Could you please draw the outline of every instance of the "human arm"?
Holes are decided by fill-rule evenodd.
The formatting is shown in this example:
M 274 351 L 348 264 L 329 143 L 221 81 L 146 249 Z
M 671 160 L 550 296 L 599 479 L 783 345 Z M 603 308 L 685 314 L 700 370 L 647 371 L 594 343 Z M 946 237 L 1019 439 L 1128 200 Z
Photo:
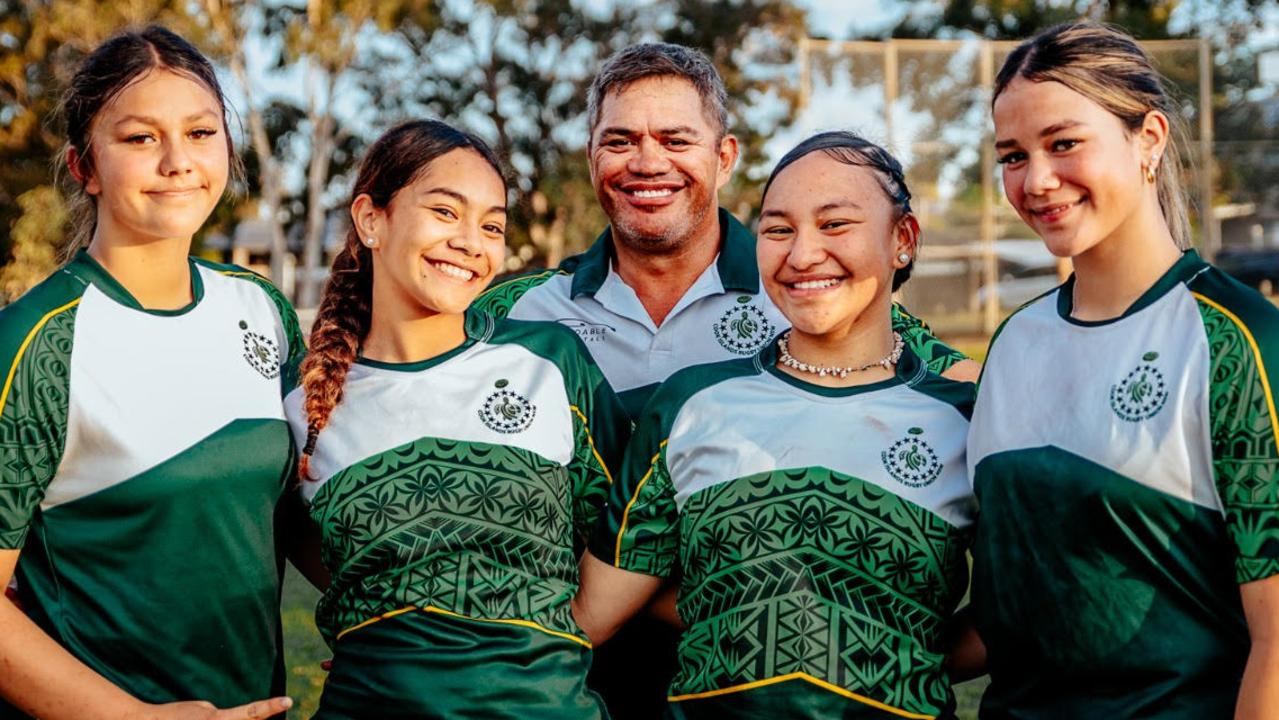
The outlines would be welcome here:
M 647 614 L 678 630 L 683 630 L 687 627 L 679 615 L 677 608 L 677 600 L 679 587 L 677 582 L 673 582 L 668 579 L 661 589 L 652 599 L 646 608 Z
M 580 565 L 581 585 L 572 602 L 572 609 L 575 620 L 594 645 L 600 645 L 608 639 L 630 618 L 644 608 L 662 585 L 662 578 L 629 571 L 615 567 L 597 558 L 590 551 L 583 553 Z
M 290 490 L 282 500 L 278 511 L 281 530 L 286 536 L 286 555 L 295 568 L 318 590 L 323 591 L 327 589 L 331 580 L 327 567 L 323 564 L 321 552 L 321 535 L 319 526 L 310 516 L 298 490 Z
M 1260 720 L 1279 717 L 1279 574 L 1241 585 L 1240 594 L 1252 644 L 1239 693 L 1235 716 L 1236 720 Z
M 136 699 L 81 662 L 55 641 L 7 599 L 0 599 L 0 695 L 26 714 L 47 720 L 252 720 L 271 717 L 287 710 L 293 704 L 289 698 L 274 698 L 225 710 L 218 710 L 208 703 L 198 701 L 152 705 Z M 19 555 L 18 549 L 0 550 L 0 585 L 6 585 L 15 571 Z
M 945 666 L 953 682 L 961 682 L 975 678 L 987 673 L 987 659 L 985 645 L 975 627 L 972 615 L 972 606 L 968 605 L 956 612 L 951 621 L 946 638 L 947 648 Z

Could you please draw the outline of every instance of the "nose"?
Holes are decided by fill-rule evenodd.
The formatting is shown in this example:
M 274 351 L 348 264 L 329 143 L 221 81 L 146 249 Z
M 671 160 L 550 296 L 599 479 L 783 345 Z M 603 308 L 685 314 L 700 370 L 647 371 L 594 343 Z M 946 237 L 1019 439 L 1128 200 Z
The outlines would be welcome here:
M 825 258 L 827 254 L 822 240 L 818 233 L 800 227 L 795 233 L 787 258 L 788 264 L 794 269 L 803 271 L 820 264 Z
M 166 176 L 174 176 L 187 174 L 193 171 L 194 167 L 190 154 L 182 140 L 164 139 L 159 171 Z
M 655 138 L 647 137 L 641 139 L 635 152 L 631 157 L 629 164 L 629 170 L 636 175 L 652 176 L 664 174 L 670 170 L 670 164 L 663 147 Z
M 457 234 L 449 241 L 449 246 L 472 257 L 477 257 L 481 254 L 482 246 L 480 235 L 481 230 L 477 222 L 464 222 L 459 223 Z
M 1030 195 L 1040 195 L 1060 187 L 1060 182 L 1053 167 L 1050 159 L 1032 155 L 1027 161 L 1023 183 L 1023 190 Z

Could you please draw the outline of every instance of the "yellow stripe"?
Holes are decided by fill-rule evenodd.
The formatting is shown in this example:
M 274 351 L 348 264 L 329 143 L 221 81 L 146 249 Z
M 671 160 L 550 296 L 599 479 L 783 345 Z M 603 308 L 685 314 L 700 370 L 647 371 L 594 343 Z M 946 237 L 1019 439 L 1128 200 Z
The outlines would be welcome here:
M 260 278 L 262 277 L 258 274 L 251 271 L 241 271 L 221 270 L 217 272 L 224 276 L 236 276 Z
M 1191 293 L 1194 297 L 1220 312 L 1228 318 L 1240 329 L 1255 355 L 1258 373 L 1264 392 L 1270 417 L 1272 436 L 1279 432 L 1279 414 L 1276 413 L 1276 409 L 1261 352 L 1252 334 L 1243 322 L 1234 314 L 1221 305 L 1198 293 Z
M 637 485 L 632 497 L 625 507 L 617 536 L 614 566 L 620 566 L 620 558 L 622 542 L 628 521 L 629 511 L 637 500 L 642 488 L 652 475 L 655 469 L 663 448 L 667 445 L 669 438 L 659 444 L 658 452 L 654 455 L 650 462 L 650 466 L 648 471 Z
M 797 679 L 811 683 L 825 690 L 895 715 L 916 720 L 934 720 L 935 716 L 915 713 L 890 706 L 847 690 L 802 672 L 796 672 L 789 674 L 735 686 L 699 693 L 668 697 L 668 702 L 678 702 L 712 697 L 745 691 Z
M 3 413 L 17 368 L 28 347 L 36 335 L 48 321 L 57 315 L 75 306 L 80 302 L 80 297 L 70 302 L 45 314 L 29 332 L 19 347 L 0 393 L 0 414 Z
M 586 431 L 589 445 L 593 455 L 603 472 L 609 484 L 613 485 L 613 479 L 608 469 L 601 456 L 597 450 L 591 434 L 587 419 L 580 409 L 575 405 L 571 405 L 570 408 L 580 419 Z
M 549 635 L 569 640 L 587 648 L 592 648 L 591 642 L 573 635 L 553 630 L 533 622 L 519 619 L 493 619 L 468 616 L 433 606 L 420 607 L 410 606 L 383 614 L 342 631 L 337 636 L 337 640 L 351 632 L 388 618 L 409 612 L 416 611 L 439 614 L 453 618 L 477 622 L 513 625 L 534 629 Z

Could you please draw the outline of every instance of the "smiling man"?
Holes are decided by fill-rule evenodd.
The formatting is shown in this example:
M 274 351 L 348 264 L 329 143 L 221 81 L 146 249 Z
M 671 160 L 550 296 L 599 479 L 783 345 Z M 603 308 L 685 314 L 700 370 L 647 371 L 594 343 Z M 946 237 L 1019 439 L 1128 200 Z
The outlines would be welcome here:
M 516 319 L 557 321 L 576 330 L 633 418 L 661 382 L 684 367 L 754 354 L 789 325 L 761 289 L 752 233 L 717 203 L 717 193 L 728 181 L 739 153 L 737 138 L 728 133 L 725 86 L 710 60 L 697 50 L 670 44 L 641 44 L 621 50 L 605 62 L 588 91 L 588 151 L 593 187 L 610 223 L 589 250 L 566 260 L 557 268 L 527 275 L 495 285 L 477 300 L 477 308 Z M 674 669 L 674 635 L 664 627 L 643 619 L 630 625 L 596 653 L 593 686 L 603 694 L 614 719 L 657 718 L 664 712 L 665 693 Z M 975 379 L 977 364 L 935 339 L 923 324 L 894 306 L 894 327 L 929 368 L 956 379 Z

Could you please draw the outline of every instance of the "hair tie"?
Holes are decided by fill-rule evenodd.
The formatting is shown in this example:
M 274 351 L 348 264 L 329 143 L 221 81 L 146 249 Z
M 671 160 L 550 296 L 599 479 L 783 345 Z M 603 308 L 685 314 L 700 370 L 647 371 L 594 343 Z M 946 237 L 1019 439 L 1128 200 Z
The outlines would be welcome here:
M 309 456 L 313 454 L 318 436 L 319 429 L 313 424 L 309 424 L 307 438 L 303 451 L 303 455 Z

